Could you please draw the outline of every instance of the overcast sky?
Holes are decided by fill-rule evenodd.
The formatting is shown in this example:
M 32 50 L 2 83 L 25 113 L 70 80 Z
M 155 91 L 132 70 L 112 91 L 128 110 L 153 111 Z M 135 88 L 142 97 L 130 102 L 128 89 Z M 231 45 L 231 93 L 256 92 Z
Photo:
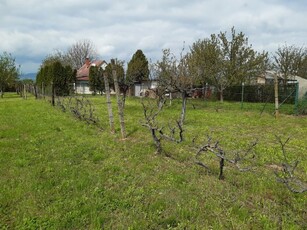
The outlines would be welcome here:
M 123 1 L 87 0 L 0 0 L 0 52 L 6 51 L 12 53 L 24 73 L 37 72 L 43 58 L 57 49 L 65 51 L 72 45 L 78 41 L 86 39 L 91 40 L 96 47 L 101 58 L 108 62 L 111 58 L 117 58 L 128 62 L 137 49 L 141 49 L 148 58 L 154 61 L 162 57 L 162 49 L 167 48 L 178 54 L 185 44 L 186 49 L 199 39 L 208 38 L 212 33 L 217 34 L 221 31 L 229 31 L 234 26 L 237 32 L 243 31 L 256 50 L 260 51 L 265 50 L 271 53 L 284 44 L 300 46 L 307 46 L 307 0 L 149 0 L 127 0 Z

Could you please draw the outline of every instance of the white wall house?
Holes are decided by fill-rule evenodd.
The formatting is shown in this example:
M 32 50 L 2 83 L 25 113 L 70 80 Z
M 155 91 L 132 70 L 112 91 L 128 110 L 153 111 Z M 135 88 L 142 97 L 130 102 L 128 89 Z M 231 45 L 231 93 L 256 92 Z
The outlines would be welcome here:
M 90 58 L 86 58 L 84 65 L 77 71 L 76 81 L 75 88 L 75 93 L 78 94 L 92 94 L 92 92 L 89 87 L 89 70 L 91 66 L 97 66 L 103 68 L 105 68 L 107 64 L 106 62 L 102 60 L 97 60 L 92 62 L 88 59 Z
M 288 82 L 294 83 L 297 82 L 299 83 L 299 98 L 302 98 L 307 96 L 307 79 L 302 78 L 298 76 L 291 76 Z M 257 84 L 273 84 L 274 82 L 275 75 L 277 74 L 278 79 L 281 81 L 283 78 L 284 77 L 280 74 L 278 74 L 274 71 L 266 71 L 265 75 L 257 78 Z
M 298 76 L 295 76 L 294 78 L 299 84 L 299 97 L 300 99 L 304 97 L 307 97 L 307 79 L 302 78 Z
M 75 93 L 78 94 L 92 94 L 92 91 L 90 91 L 88 80 L 85 80 L 83 81 L 79 79 L 76 83 L 75 86 Z
M 149 89 L 153 89 L 157 88 L 158 82 L 154 80 L 146 80 L 148 81 L 144 81 L 140 83 L 135 83 L 134 86 L 134 96 L 141 97 L 139 96 L 143 96 L 144 92 Z

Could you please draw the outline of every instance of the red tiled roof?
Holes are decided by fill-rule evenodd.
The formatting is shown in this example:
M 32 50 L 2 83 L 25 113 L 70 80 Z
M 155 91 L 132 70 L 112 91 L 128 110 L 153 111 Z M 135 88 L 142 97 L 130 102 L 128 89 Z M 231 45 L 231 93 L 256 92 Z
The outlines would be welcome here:
M 77 77 L 77 81 L 89 81 L 89 77 L 85 77 L 87 76 L 83 77 Z
M 106 62 L 102 60 L 97 60 L 92 62 L 86 63 L 77 71 L 77 81 L 80 80 L 84 81 L 89 80 L 89 70 L 90 66 L 98 66 L 98 67 L 102 66 L 103 62 L 104 63 Z

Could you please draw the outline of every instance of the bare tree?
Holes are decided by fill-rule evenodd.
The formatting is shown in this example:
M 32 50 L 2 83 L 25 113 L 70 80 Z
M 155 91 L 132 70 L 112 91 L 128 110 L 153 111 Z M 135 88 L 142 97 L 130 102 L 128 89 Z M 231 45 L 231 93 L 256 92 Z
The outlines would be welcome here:
M 79 69 L 84 63 L 85 58 L 87 57 L 91 60 L 94 60 L 98 58 L 97 50 L 92 41 L 86 39 L 78 41 L 74 44 L 68 49 L 66 54 L 64 58 L 66 59 L 65 61 L 70 64 L 70 66 L 74 69 Z
M 183 54 L 184 48 L 182 51 L 179 60 L 175 55 L 171 53 L 169 49 L 165 49 L 167 50 L 163 50 L 163 55 L 162 60 L 156 63 L 156 68 L 155 72 L 157 76 L 158 84 L 158 91 L 163 93 L 167 92 L 172 93 L 176 93 L 176 92 L 181 94 L 182 101 L 182 105 L 180 119 L 179 121 L 181 126 L 183 125 L 185 119 L 186 111 L 187 97 L 189 92 L 193 87 L 195 80 L 191 74 L 189 73 L 188 62 L 187 60 L 188 56 Z
M 303 47 L 299 48 L 293 45 L 289 46 L 285 45 L 283 46 L 278 48 L 278 49 L 273 56 L 273 66 L 276 71 L 283 77 L 283 84 L 286 85 L 287 81 L 294 77 L 294 76 L 299 74 L 301 76 L 306 78 L 306 73 L 303 73 L 301 70 L 303 67 L 302 63 L 304 62 L 304 58 L 306 54 Z

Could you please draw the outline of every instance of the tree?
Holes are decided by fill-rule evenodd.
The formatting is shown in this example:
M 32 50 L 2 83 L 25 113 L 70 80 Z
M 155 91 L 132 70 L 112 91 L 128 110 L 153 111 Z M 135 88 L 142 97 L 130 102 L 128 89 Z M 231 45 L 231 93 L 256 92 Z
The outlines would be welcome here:
M 85 58 L 87 57 L 91 60 L 97 59 L 98 54 L 96 49 L 92 41 L 86 39 L 78 41 L 69 48 L 63 58 L 64 58 L 65 62 L 69 63 L 70 66 L 74 69 L 78 69 L 83 66 Z
M 143 53 L 142 50 L 137 50 L 135 54 L 133 55 L 131 60 L 129 61 L 127 71 L 127 84 L 128 82 L 130 86 L 131 85 L 135 82 L 141 82 L 144 80 L 148 80 L 149 78 L 149 68 L 148 61 L 146 57 Z
M 42 64 L 42 65 L 46 66 L 47 65 L 51 65 L 56 62 L 60 62 L 63 66 L 68 65 L 70 65 L 66 62 L 65 61 L 65 56 L 64 58 L 65 54 L 64 53 L 58 50 L 50 54 L 46 55 L 47 56 L 43 59 Z
M 158 93 L 160 97 L 167 92 L 172 93 L 180 92 L 182 99 L 182 107 L 181 114 L 179 122 L 182 127 L 185 118 L 186 107 L 187 97 L 189 92 L 193 87 L 195 83 L 195 79 L 193 75 L 191 75 L 189 70 L 188 55 L 183 55 L 183 49 L 182 51 L 179 60 L 175 55 L 171 53 L 169 49 L 165 49 L 167 50 L 163 50 L 163 56 L 161 61 L 157 61 L 156 66 L 154 71 L 158 82 Z
M 278 49 L 273 56 L 273 66 L 277 73 L 278 72 L 283 78 L 283 84 L 286 85 L 288 80 L 292 78 L 296 75 L 299 75 L 304 78 L 307 78 L 306 65 L 306 56 L 307 58 L 306 52 L 303 48 L 299 48 L 293 45 L 289 46 L 285 45 L 283 46 L 278 48 Z
M 15 60 L 15 58 L 9 53 L 5 52 L 4 51 L 2 55 L 0 55 L 0 97 L 2 98 L 6 89 L 10 87 L 13 87 L 16 82 L 19 78 L 20 71 L 20 67 L 16 65 Z
M 59 96 L 69 95 L 71 92 L 71 83 L 75 82 L 76 71 L 74 70 L 69 66 L 64 67 L 59 61 L 54 61 L 56 62 L 47 62 L 43 64 L 39 70 L 37 75 L 36 78 L 36 82 L 37 86 L 42 88 L 41 90 L 43 94 L 49 93 L 49 94 L 53 95 L 55 94 Z
M 125 87 L 126 88 L 127 83 L 126 82 L 124 67 L 124 61 L 120 60 L 116 58 L 114 58 L 114 63 L 112 67 L 112 64 L 110 63 L 106 66 L 106 70 L 108 77 L 110 87 L 114 90 L 115 90 L 114 85 L 114 80 L 112 77 L 112 68 L 114 68 L 116 71 L 118 79 L 119 86 L 121 90 L 122 93 Z
M 55 90 L 56 95 L 61 96 L 65 96 L 70 94 L 71 86 L 72 85 L 69 85 L 75 81 L 75 75 L 74 75 L 76 72 L 72 70 L 70 66 L 68 66 L 64 67 L 60 62 L 54 62 L 52 66 L 52 75 L 53 73 L 52 79 L 54 84 Z
M 202 82 L 206 81 L 216 87 L 220 95 L 220 101 L 223 101 L 223 91 L 232 84 L 239 84 L 243 82 L 248 82 L 265 71 L 268 63 L 267 53 L 265 52 L 259 53 L 252 49 L 252 46 L 248 44 L 248 40 L 242 32 L 238 33 L 232 27 L 230 39 L 227 35 L 227 32 L 220 32 L 218 35 L 212 34 L 209 39 L 199 40 L 192 45 L 189 60 L 192 73 Z
M 98 91 L 101 95 L 104 88 L 104 84 L 103 75 L 102 77 L 103 72 L 102 68 L 97 66 L 91 66 L 89 72 L 89 86 L 91 91 L 93 91 L 93 94 L 96 95 L 97 91 Z
M 190 54 L 188 59 L 190 71 L 195 77 L 198 84 L 204 85 L 210 81 L 210 77 L 218 75 L 221 68 L 221 63 L 220 59 L 222 58 L 222 54 L 219 48 L 218 43 L 218 39 L 216 35 L 212 34 L 210 39 L 199 40 L 193 44 L 190 50 Z
M 123 106 L 125 105 L 125 101 L 128 89 L 129 89 L 129 84 L 125 76 L 124 65 L 124 61 L 120 60 L 115 58 L 116 59 L 111 59 L 115 61 L 114 62 L 113 66 L 111 65 L 113 64 L 109 63 L 106 68 L 107 75 L 108 77 L 108 81 L 112 89 L 115 90 L 114 81 L 115 80 L 111 77 L 112 75 L 112 68 L 114 68 L 116 71 L 118 80 L 118 84 L 120 92 L 123 93 Z

